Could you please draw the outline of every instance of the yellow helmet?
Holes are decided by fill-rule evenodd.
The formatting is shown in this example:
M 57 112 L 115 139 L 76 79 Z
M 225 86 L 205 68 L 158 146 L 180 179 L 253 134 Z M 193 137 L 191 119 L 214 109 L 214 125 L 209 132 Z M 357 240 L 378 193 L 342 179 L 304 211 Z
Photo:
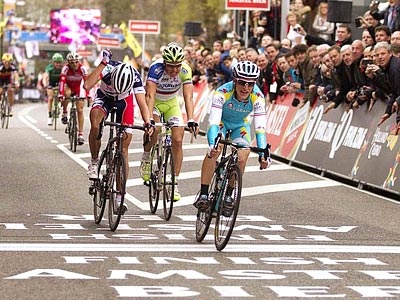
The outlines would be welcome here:
M 10 61 L 10 63 L 13 59 L 12 55 L 9 53 L 4 53 L 2 56 L 2 60 L 5 61 Z

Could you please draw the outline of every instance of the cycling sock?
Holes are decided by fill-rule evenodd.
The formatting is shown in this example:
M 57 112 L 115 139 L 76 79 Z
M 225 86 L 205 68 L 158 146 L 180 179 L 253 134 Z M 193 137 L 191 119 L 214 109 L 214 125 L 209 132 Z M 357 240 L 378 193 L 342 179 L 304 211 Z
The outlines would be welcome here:
M 208 195 L 208 193 L 209 185 L 201 184 L 201 189 L 200 194 L 203 195 Z
M 91 161 L 92 165 L 99 163 L 98 162 L 98 158 L 93 159 L 92 157 Z
M 52 112 L 51 111 L 49 112 L 48 113 L 49 118 L 53 117 L 52 116 Z

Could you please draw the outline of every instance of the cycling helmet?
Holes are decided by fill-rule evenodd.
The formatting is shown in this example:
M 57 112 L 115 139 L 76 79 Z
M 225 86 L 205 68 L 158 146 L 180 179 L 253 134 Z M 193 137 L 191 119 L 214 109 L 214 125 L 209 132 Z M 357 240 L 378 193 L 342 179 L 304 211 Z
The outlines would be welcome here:
M 185 58 L 183 50 L 178 44 L 174 43 L 169 43 L 163 51 L 162 54 L 163 59 L 165 63 L 181 63 L 184 59 Z
M 5 61 L 10 61 L 10 63 L 13 59 L 12 54 L 8 53 L 4 53 L 2 56 L 2 60 Z
M 52 61 L 55 62 L 63 62 L 64 58 L 63 57 L 60 53 L 55 53 L 52 57 Z
M 75 52 L 71 52 L 67 55 L 66 59 L 67 57 L 68 62 L 71 61 L 80 60 L 81 58 L 79 54 Z
M 134 84 L 136 80 L 136 75 L 134 67 L 129 64 L 123 63 L 121 64 L 120 64 L 111 71 L 111 83 L 117 93 L 121 94 L 130 91 L 133 87 Z
M 248 61 L 239 61 L 233 68 L 233 77 L 238 79 L 242 79 L 246 81 L 251 81 L 255 82 L 258 78 L 260 74 L 260 71 L 258 67 L 255 63 Z

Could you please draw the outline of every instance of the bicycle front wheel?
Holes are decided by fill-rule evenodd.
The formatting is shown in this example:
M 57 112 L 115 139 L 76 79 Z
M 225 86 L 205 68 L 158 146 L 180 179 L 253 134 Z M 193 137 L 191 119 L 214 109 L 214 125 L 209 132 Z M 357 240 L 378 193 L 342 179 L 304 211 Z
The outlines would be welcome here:
M 173 202 L 175 187 L 175 176 L 174 161 L 172 153 L 171 148 L 165 148 L 165 156 L 163 168 L 163 199 L 164 217 L 167 221 L 171 218 L 173 207 Z
M 124 201 L 126 182 L 126 167 L 123 153 L 119 153 L 119 155 L 114 156 L 111 168 L 111 172 L 109 174 L 109 186 L 111 187 L 108 210 L 109 224 L 111 231 L 115 231 L 119 224 L 122 215 L 125 213 L 124 208 Z M 117 194 L 121 195 L 120 203 L 118 203 L 116 198 Z
M 1 100 L 1 106 L 0 108 L 1 112 L 0 110 L 1 124 L 2 128 L 4 128 L 5 124 L 6 112 L 6 108 L 7 104 L 5 99 L 4 96 Z
M 214 236 L 215 245 L 218 251 L 222 251 L 228 243 L 232 233 L 235 223 L 239 208 L 240 201 L 241 197 L 242 181 L 242 175 L 238 165 L 230 166 L 227 172 L 227 179 L 224 186 L 222 195 L 224 196 L 220 203 L 217 215 Z M 231 205 L 228 206 L 225 200 L 229 195 L 231 199 Z
M 160 188 L 159 175 L 162 163 L 160 157 L 160 150 L 158 144 L 156 144 L 152 147 L 151 156 L 151 172 L 149 186 L 149 198 L 150 212 L 154 214 L 157 210 L 160 192 Z
M 72 111 L 70 115 L 70 118 L 68 126 L 69 128 L 68 132 L 69 136 L 70 148 L 71 151 L 76 152 L 77 142 L 77 137 L 78 135 L 77 128 L 76 111 Z
M 209 188 L 208 198 L 210 205 L 206 210 L 198 210 L 197 214 L 196 225 L 196 238 L 197 242 L 202 242 L 205 237 L 206 236 L 212 220 L 212 216 L 217 200 L 219 196 L 219 191 L 217 187 L 217 176 L 218 178 L 217 172 L 214 172 Z M 196 198 L 197 201 L 197 195 Z
M 106 165 L 105 167 L 107 149 L 105 149 L 102 154 L 99 161 L 98 166 L 98 179 L 94 183 L 94 188 L 95 186 L 93 198 L 94 210 L 94 215 L 95 223 L 98 224 L 100 223 L 104 214 L 105 209 L 106 197 Z

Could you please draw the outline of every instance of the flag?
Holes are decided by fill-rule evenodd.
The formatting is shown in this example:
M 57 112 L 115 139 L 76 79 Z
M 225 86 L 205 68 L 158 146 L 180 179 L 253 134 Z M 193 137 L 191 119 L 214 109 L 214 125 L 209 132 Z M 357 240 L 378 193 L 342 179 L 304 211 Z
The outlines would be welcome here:
M 125 40 L 123 43 L 127 45 L 133 52 L 135 58 L 140 56 L 142 53 L 142 48 L 134 36 L 129 30 L 125 22 L 122 22 L 120 26 L 119 27 L 121 30 Z

